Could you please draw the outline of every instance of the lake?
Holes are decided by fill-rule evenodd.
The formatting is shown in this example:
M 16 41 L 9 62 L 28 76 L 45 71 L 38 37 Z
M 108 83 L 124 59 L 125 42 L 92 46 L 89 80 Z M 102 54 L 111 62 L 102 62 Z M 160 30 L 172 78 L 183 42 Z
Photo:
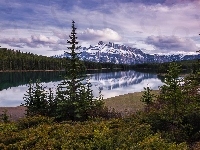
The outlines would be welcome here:
M 97 97 L 99 92 L 99 88 L 101 88 L 104 99 L 116 96 L 135 92 L 139 92 L 143 90 L 143 88 L 148 86 L 155 90 L 159 88 L 159 86 L 163 85 L 162 81 L 158 78 L 156 74 L 152 73 L 144 73 L 138 72 L 131 70 L 128 71 L 104 72 L 98 73 L 89 73 L 88 76 L 92 84 L 92 88 L 94 96 Z M 64 72 L 5 72 L 7 73 L 0 72 L 0 106 L 4 106 L 8 107 L 17 106 L 24 102 L 23 99 L 24 95 L 28 89 L 28 84 L 31 79 L 34 83 L 38 78 L 45 87 L 55 89 L 58 84 L 62 81 L 62 77 L 64 74 Z

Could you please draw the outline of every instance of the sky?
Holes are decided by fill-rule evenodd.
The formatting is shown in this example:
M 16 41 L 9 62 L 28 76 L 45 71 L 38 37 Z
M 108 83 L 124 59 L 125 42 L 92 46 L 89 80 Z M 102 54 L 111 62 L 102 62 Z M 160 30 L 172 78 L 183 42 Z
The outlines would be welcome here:
M 112 42 L 138 48 L 146 53 L 153 54 L 195 54 L 200 48 L 200 0 L 0 0 L 0 46 L 25 52 L 29 52 L 40 55 L 52 56 L 62 54 L 67 50 L 67 41 L 71 32 L 71 24 L 73 19 L 77 28 L 77 33 L 79 45 L 83 47 L 87 47 L 90 45 L 96 45 L 100 41 L 104 41 L 105 43 Z

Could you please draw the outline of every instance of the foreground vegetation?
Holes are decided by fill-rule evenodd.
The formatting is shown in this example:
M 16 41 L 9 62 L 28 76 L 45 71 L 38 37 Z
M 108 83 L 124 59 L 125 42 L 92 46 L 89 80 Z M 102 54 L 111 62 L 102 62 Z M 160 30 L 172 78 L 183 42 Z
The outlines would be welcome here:
M 122 119 L 100 120 L 81 122 L 71 122 L 55 123 L 50 119 L 43 117 L 34 117 L 30 118 L 27 118 L 14 123 L 8 123 L 0 124 L 0 149 L 39 149 L 43 150 L 50 149 L 103 149 L 107 150 L 120 149 L 132 149 L 136 150 L 153 149 L 158 149 L 183 150 L 187 149 L 187 145 L 185 143 L 177 144 L 170 142 L 163 138 L 162 138 L 160 133 L 153 133 L 151 126 L 145 123 L 140 123 L 139 118 L 133 117 Z
M 156 92 L 152 93 L 150 87 L 146 88 L 141 99 L 145 105 L 145 109 L 136 112 L 129 116 L 123 117 L 114 112 L 107 111 L 106 114 L 87 119 L 87 121 L 64 121 L 58 122 L 53 118 L 38 116 L 27 117 L 16 122 L 7 122 L 5 117 L 0 126 L 0 149 L 109 149 L 123 149 L 144 150 L 142 149 L 151 150 L 155 149 L 164 150 L 185 150 L 189 149 L 198 150 L 200 146 L 200 129 L 199 125 L 200 121 L 200 106 L 198 89 L 199 81 L 199 73 L 192 74 L 184 79 L 184 83 L 181 84 L 182 79 L 177 78 L 181 68 L 176 64 L 172 63 L 168 72 L 165 77 L 165 85 L 162 86 L 159 93 Z M 106 113 L 102 111 L 101 113 Z

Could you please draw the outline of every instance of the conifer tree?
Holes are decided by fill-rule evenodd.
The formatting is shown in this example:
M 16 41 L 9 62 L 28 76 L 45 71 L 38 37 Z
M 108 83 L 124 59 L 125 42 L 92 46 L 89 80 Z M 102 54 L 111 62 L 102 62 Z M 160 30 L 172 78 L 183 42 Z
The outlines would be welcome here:
M 40 80 L 37 80 L 34 86 L 31 80 L 29 84 L 29 88 L 26 92 L 24 99 L 25 103 L 23 104 L 21 104 L 27 108 L 26 113 L 27 116 L 42 115 L 46 116 L 48 113 L 49 106 L 48 103 L 47 94 L 44 87 L 43 86 L 40 82 Z
M 182 66 L 180 66 L 174 62 L 172 63 L 170 63 L 168 72 L 167 73 L 165 76 L 165 82 L 164 80 L 165 85 L 161 86 L 160 100 L 162 100 L 166 105 L 167 103 L 167 107 L 171 109 L 169 110 L 172 110 L 172 113 L 175 119 L 177 116 L 178 107 L 181 106 L 183 98 L 183 96 L 181 88 L 181 79 L 179 79 L 180 71 L 181 71 L 180 68 Z
M 142 96 L 140 100 L 146 104 L 146 110 L 149 111 L 149 108 L 152 103 L 153 105 L 153 103 L 155 96 L 156 95 L 152 94 L 152 89 L 151 88 L 147 86 L 146 89 L 144 86 L 144 91 Z
M 57 89 L 57 98 L 56 96 L 57 105 L 56 116 L 57 120 L 74 120 L 72 121 L 79 120 L 85 120 L 89 117 L 88 115 L 90 110 L 95 109 L 96 104 L 97 105 L 98 101 L 95 102 L 94 99 L 91 88 L 91 83 L 87 82 L 85 83 L 82 81 L 86 78 L 85 71 L 85 66 L 81 62 L 78 55 L 81 53 L 76 52 L 79 50 L 80 46 L 76 46 L 79 44 L 78 43 L 76 35 L 76 30 L 75 23 L 76 22 L 72 21 L 72 30 L 70 35 L 69 36 L 70 40 L 66 42 L 70 45 L 68 48 L 69 52 L 64 52 L 69 55 L 70 59 L 69 62 L 66 67 L 66 75 L 64 80 L 59 85 Z

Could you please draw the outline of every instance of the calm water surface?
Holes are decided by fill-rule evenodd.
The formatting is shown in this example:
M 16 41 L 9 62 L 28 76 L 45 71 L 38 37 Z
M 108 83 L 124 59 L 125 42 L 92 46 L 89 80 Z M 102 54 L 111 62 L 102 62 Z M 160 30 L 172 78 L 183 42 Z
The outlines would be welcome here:
M 104 99 L 107 98 L 134 92 L 139 92 L 143 90 L 143 87 L 149 86 L 153 89 L 158 89 L 159 86 L 163 85 L 160 79 L 158 79 L 156 74 L 150 73 L 142 73 L 131 70 L 129 71 L 123 71 L 104 73 L 95 73 L 89 74 L 90 81 L 92 84 L 92 88 L 94 96 L 98 96 L 99 90 L 97 89 L 101 88 Z M 24 94 L 26 93 L 30 79 L 34 82 L 39 78 L 44 86 L 48 88 L 52 88 L 55 89 L 58 84 L 62 81 L 63 72 L 24 72 L 22 73 L 18 72 L 12 73 L 0 73 L 0 106 L 18 106 L 25 101 L 23 101 Z

